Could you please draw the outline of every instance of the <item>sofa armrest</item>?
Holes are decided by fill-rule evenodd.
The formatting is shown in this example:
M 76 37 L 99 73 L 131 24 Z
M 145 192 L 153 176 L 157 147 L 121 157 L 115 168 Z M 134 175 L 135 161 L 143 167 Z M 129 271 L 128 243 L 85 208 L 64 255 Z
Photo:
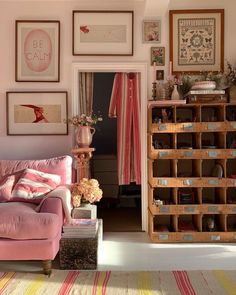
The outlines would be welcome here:
M 39 212 L 42 213 L 52 213 L 58 215 L 60 223 L 61 226 L 63 223 L 64 218 L 63 215 L 63 211 L 62 202 L 60 198 L 52 197 L 48 197 L 50 198 L 45 199 L 41 207 Z
M 60 199 L 62 205 L 63 211 L 65 218 L 65 222 L 69 223 L 71 220 L 71 213 L 72 209 L 71 198 L 71 192 L 69 188 L 65 186 L 60 186 L 58 187 L 49 193 L 48 193 L 46 198 L 40 206 L 39 211 L 42 212 L 42 210 L 45 210 L 44 204 L 47 200 L 56 198 Z M 47 202 L 45 205 L 47 209 Z M 53 204 L 48 207 L 51 208 L 51 207 Z M 52 210 L 54 209 L 49 209 Z

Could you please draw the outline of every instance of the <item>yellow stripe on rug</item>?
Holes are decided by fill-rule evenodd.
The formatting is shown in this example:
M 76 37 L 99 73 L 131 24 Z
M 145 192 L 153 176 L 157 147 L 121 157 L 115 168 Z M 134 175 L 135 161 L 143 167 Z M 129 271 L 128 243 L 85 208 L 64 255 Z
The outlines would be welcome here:
M 216 276 L 218 280 L 221 285 L 229 295 L 235 295 L 236 293 L 236 285 L 225 272 L 221 270 L 216 270 L 218 271 L 213 271 L 214 275 Z
M 10 272 L 8 273 L 4 273 L 0 279 L 0 294 L 3 294 L 4 289 L 5 289 L 10 282 L 11 280 L 15 275 L 15 273 L 14 272 Z
M 151 277 L 150 272 L 140 272 L 138 276 L 138 283 L 139 295 L 151 295 L 153 294 L 152 290 L 153 288 L 151 282 Z
M 27 288 L 24 293 L 24 295 L 35 295 L 38 290 L 42 287 L 44 283 L 47 279 L 47 276 L 45 275 L 39 274 L 41 275 L 37 275 L 33 281 Z

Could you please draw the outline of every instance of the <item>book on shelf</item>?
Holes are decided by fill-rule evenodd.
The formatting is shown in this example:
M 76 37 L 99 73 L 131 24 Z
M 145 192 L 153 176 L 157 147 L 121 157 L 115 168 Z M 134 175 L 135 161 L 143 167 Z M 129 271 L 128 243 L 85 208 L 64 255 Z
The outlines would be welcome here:
M 200 90 L 191 90 L 186 94 L 189 95 L 207 95 L 211 94 L 214 95 L 218 94 L 221 95 L 225 94 L 225 90 L 204 90 L 198 89 Z

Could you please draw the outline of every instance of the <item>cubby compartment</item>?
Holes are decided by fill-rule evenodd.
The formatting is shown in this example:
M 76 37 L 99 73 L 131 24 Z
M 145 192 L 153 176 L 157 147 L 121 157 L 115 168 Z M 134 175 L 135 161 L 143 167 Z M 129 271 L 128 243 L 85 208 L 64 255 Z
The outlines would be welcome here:
M 225 192 L 224 188 L 206 187 L 202 189 L 202 204 L 224 204 L 225 202 Z
M 176 121 L 177 123 L 184 122 L 199 122 L 200 120 L 199 107 L 195 107 L 191 106 L 193 107 L 178 107 L 176 110 Z
M 167 160 L 155 160 L 153 163 L 153 177 L 176 177 L 174 170 L 175 166 L 174 164 L 175 160 L 169 160 L 165 159 Z
M 199 142 L 199 138 L 197 134 L 195 133 L 178 133 L 177 136 L 177 148 L 180 149 L 199 149 L 200 147 Z
M 200 204 L 201 202 L 201 190 L 198 188 L 179 188 L 177 193 L 178 197 L 178 203 L 179 205 L 183 205 L 188 204 L 186 205 L 193 204 Z
M 220 106 L 202 106 L 201 111 L 201 121 L 204 122 L 223 122 L 224 120 L 224 108 Z
M 153 133 L 153 145 L 154 149 L 173 149 L 174 147 L 174 134 L 160 133 L 159 134 L 155 133 L 154 135 Z
M 225 215 L 221 214 L 204 214 L 202 217 L 202 231 L 205 232 L 224 232 L 225 230 Z
M 154 232 L 175 232 L 176 230 L 176 217 L 173 215 L 158 215 L 153 218 Z
M 199 215 L 194 215 L 191 214 L 187 215 L 179 215 L 178 218 L 178 231 L 181 232 L 197 232 L 201 231 L 201 220 Z
M 162 205 L 172 205 L 177 203 L 176 199 L 176 195 L 175 190 L 174 188 L 154 188 L 153 195 L 153 200 L 155 204 L 160 204 L 160 200 Z
M 231 121 L 236 121 L 236 105 L 228 105 L 230 106 L 226 106 L 226 120 Z
M 212 177 L 221 178 L 225 176 L 224 165 L 224 160 L 216 159 L 205 159 L 203 160 L 202 161 L 202 177 Z
M 221 149 L 225 148 L 225 133 L 223 132 L 205 132 L 201 134 L 201 145 L 202 149 Z
M 236 159 L 228 159 L 227 162 L 226 166 L 227 170 L 227 177 L 230 178 L 235 178 L 236 180 Z
M 173 107 L 162 107 L 160 108 L 153 108 L 152 115 L 152 122 L 155 123 L 169 123 L 174 122 L 174 111 Z
M 227 187 L 226 196 L 226 200 L 227 204 L 236 204 L 236 187 L 229 187 L 228 189 Z
M 177 177 L 200 177 L 201 173 L 201 164 L 200 160 L 183 159 L 179 159 L 178 161 L 177 159 Z
M 228 132 L 226 136 L 226 140 L 227 148 L 230 149 L 236 149 L 236 132 Z
M 227 231 L 232 232 L 236 232 L 236 214 L 231 214 L 227 215 Z

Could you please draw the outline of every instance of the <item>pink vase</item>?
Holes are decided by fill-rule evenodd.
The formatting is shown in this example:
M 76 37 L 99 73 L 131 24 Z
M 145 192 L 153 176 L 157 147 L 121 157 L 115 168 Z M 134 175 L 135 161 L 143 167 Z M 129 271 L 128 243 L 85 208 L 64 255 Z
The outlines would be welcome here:
M 79 147 L 89 147 L 92 142 L 92 138 L 95 132 L 95 128 L 88 126 L 79 126 L 77 130 L 76 139 L 77 143 Z

